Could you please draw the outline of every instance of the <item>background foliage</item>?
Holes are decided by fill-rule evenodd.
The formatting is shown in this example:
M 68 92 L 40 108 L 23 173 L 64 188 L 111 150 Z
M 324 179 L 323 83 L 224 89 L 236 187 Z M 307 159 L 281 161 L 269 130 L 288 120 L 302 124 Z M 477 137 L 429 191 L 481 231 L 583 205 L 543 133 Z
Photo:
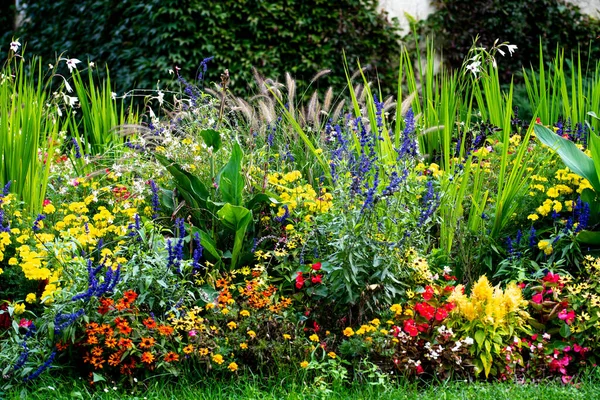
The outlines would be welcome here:
M 213 63 L 221 71 L 229 69 L 235 94 L 242 95 L 247 92 L 247 83 L 253 81 L 252 66 L 269 78 L 282 78 L 285 71 L 305 82 L 322 69 L 332 69 L 332 73 L 319 84 L 343 87 L 345 80 L 341 62 L 343 49 L 348 56 L 350 65 L 355 65 L 358 57 L 363 65 L 369 63 L 376 68 L 381 80 L 393 83 L 395 70 L 391 67 L 397 57 L 399 46 L 399 29 L 396 21 L 389 22 L 385 15 L 378 13 L 376 0 L 311 1 L 291 0 L 274 2 L 254 1 L 153 0 L 144 2 L 106 0 L 61 0 L 51 2 L 41 1 L 28 1 L 25 9 L 26 19 L 17 32 L 0 32 L 5 41 L 13 35 L 26 44 L 28 52 L 41 55 L 46 61 L 55 58 L 55 53 L 66 52 L 67 57 L 87 58 L 99 65 L 107 63 L 119 90 L 155 87 L 157 81 L 169 76 L 166 71 L 177 66 L 184 70 L 183 76 L 194 76 L 194 70 L 205 57 L 215 56 Z M 4 30 L 11 25 L 0 24 Z M 219 80 L 215 75 L 210 81 Z
M 513 73 L 519 73 L 522 66 L 528 69 L 531 65 L 538 66 L 540 41 L 547 62 L 554 56 L 558 43 L 568 53 L 580 49 L 582 61 L 599 59 L 600 51 L 597 38 L 600 33 L 600 22 L 581 12 L 579 7 L 561 0 L 541 0 L 531 1 L 509 0 L 488 0 L 478 1 L 476 7 L 469 0 L 431 0 L 437 10 L 423 23 L 423 32 L 434 34 L 438 47 L 443 48 L 443 58 L 452 69 L 460 68 L 475 38 L 479 37 L 479 45 L 490 47 L 498 39 L 518 46 L 518 57 L 508 57 L 502 60 L 500 65 L 503 80 L 508 83 Z

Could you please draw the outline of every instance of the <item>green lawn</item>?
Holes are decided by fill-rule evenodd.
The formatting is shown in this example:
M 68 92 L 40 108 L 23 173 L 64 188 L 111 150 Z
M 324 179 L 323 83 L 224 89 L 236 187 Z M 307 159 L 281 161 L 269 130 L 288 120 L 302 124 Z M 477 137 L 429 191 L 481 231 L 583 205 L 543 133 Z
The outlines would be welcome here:
M 37 381 L 35 386 L 27 386 L 5 393 L 6 399 L 133 399 L 258 399 L 262 400 L 279 399 L 470 399 L 478 400 L 527 399 L 535 400 L 548 399 L 600 399 L 600 383 L 595 381 L 585 381 L 575 385 L 566 386 L 556 383 L 547 383 L 536 385 L 499 384 L 456 382 L 447 384 L 427 385 L 419 387 L 415 384 L 396 384 L 388 387 L 358 386 L 335 388 L 325 393 L 316 391 L 307 386 L 291 382 L 285 378 L 278 380 L 263 380 L 259 377 L 245 376 L 237 380 L 219 381 L 213 379 L 193 381 L 183 380 L 177 383 L 166 383 L 156 379 L 147 384 L 137 383 L 135 387 L 127 389 L 121 388 L 91 389 L 81 380 L 52 380 L 46 377 Z

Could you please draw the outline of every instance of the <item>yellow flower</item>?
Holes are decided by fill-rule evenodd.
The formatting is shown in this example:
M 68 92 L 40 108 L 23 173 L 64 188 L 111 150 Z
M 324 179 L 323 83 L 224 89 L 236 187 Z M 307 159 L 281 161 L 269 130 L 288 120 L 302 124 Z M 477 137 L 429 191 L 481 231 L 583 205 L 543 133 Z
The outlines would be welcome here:
M 350 337 L 354 335 L 355 334 L 352 328 L 350 327 L 348 327 L 344 329 L 343 334 L 348 337 Z
M 533 221 L 535 221 L 539 219 L 539 216 L 537 214 L 533 213 L 534 214 L 531 214 L 526 218 Z
M 288 334 L 283 334 L 283 338 L 286 340 L 291 340 L 291 336 Z
M 370 320 L 370 324 L 376 326 L 374 327 L 378 327 L 380 324 L 380 320 L 376 318 L 371 321 Z
M 218 364 L 222 364 L 224 361 L 223 356 L 219 354 L 216 354 L 212 356 L 212 360 L 216 363 Z
M 26 297 L 25 301 L 28 303 L 34 303 L 36 300 L 36 294 L 34 293 L 29 293 Z
M 225 308 L 224 307 L 221 311 L 221 312 L 223 315 L 227 315 L 229 313 L 229 309 Z
M 240 346 L 241 349 L 246 349 L 248 348 L 248 344 L 244 342 L 245 343 L 241 343 Z
M 194 350 L 194 348 L 192 344 L 188 344 L 190 345 L 184 347 L 183 350 L 184 353 L 187 354 L 191 354 Z
M 493 295 L 493 289 L 490 284 L 486 276 L 484 274 L 473 287 L 472 294 L 473 292 L 473 297 L 483 301 L 491 299 Z
M 214 303 L 210 303 L 206 304 L 205 308 L 208 310 L 212 309 L 216 306 L 215 305 Z
M 288 231 L 293 231 L 295 229 L 293 225 L 292 224 L 288 224 L 287 226 L 286 224 L 285 230 Z
M 233 372 L 237 371 L 238 370 L 238 366 L 235 362 L 231 362 L 228 366 L 228 369 Z
M 301 367 L 303 368 L 307 368 L 309 364 L 307 361 L 302 361 L 300 364 Z
M 25 310 L 25 306 L 23 303 L 19 303 L 14 305 L 14 313 L 15 315 L 19 315 L 23 313 Z
M 319 338 L 317 334 L 314 334 L 310 336 L 309 339 L 314 342 L 318 342 L 319 340 Z
M 246 317 L 250 316 L 250 312 L 247 310 L 241 310 L 239 314 L 244 317 Z
M 326 354 L 331 358 L 334 359 L 336 358 L 336 354 L 334 352 L 330 352 Z
M 390 308 L 390 310 L 394 312 L 397 316 L 401 314 L 402 312 L 402 306 L 399 304 L 393 304 Z
M 256 337 L 256 333 L 252 330 L 248 330 L 250 331 L 247 331 L 247 333 L 251 338 L 255 338 Z
M 208 355 L 209 351 L 207 348 L 202 348 L 198 350 L 198 353 L 201 355 L 199 356 L 204 356 Z
M 237 328 L 237 324 L 233 321 L 230 322 L 226 325 L 232 330 L 236 328 Z

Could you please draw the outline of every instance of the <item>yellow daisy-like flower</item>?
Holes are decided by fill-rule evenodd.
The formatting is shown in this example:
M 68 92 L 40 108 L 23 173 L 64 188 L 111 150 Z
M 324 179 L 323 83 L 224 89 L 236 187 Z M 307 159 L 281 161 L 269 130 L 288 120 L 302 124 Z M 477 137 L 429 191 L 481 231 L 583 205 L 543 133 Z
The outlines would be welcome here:
M 235 362 L 231 362 L 228 366 L 228 369 L 233 372 L 237 371 L 238 370 L 238 366 Z
M 186 354 L 190 354 L 194 351 L 194 347 L 191 343 L 190 345 L 186 346 L 183 348 L 183 352 Z
M 307 361 L 302 361 L 300 364 L 301 368 L 307 368 L 309 364 Z
M 332 352 L 330 352 L 326 354 L 331 358 L 334 359 L 337 357 L 336 353 Z
M 250 331 L 247 331 L 247 333 L 251 338 L 255 338 L 256 337 L 256 333 L 252 330 L 248 330 Z
M 283 338 L 286 340 L 291 340 L 291 335 L 287 334 L 283 334 Z
M 241 349 L 246 349 L 248 348 L 248 344 L 244 342 L 245 343 L 241 343 L 240 346 Z
M 212 360 L 216 363 L 218 364 L 222 364 L 224 361 L 223 356 L 219 354 L 216 354 L 212 356 Z
M 319 340 L 319 339 L 318 335 L 314 334 L 310 336 L 309 339 L 310 340 L 314 342 L 318 342 Z
M 248 317 L 250 316 L 250 312 L 247 310 L 241 310 L 239 314 L 244 317 Z
M 343 333 L 346 337 L 350 337 L 354 335 L 355 334 L 354 330 L 350 327 L 348 327 L 344 329 Z
M 236 328 L 237 328 L 237 324 L 233 321 L 230 322 L 226 325 L 232 330 Z
M 198 351 L 199 355 L 201 356 L 205 356 L 209 354 L 209 350 L 206 348 L 200 348 Z

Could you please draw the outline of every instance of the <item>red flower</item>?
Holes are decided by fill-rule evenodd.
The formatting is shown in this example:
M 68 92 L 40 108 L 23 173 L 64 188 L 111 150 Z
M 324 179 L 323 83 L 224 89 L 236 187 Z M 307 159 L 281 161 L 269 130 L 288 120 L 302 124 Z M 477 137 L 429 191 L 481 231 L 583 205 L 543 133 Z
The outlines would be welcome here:
M 312 264 L 311 267 L 314 271 L 316 271 L 320 270 L 322 265 L 321 262 L 319 262 Z
M 533 296 L 532 297 L 532 301 L 537 304 L 539 304 L 543 302 L 543 297 L 542 293 L 538 293 Z
M 44 199 L 43 204 L 43 206 L 46 206 L 52 203 L 51 202 L 49 199 Z
M 416 373 L 419 374 L 423 373 L 424 371 L 421 365 L 417 365 L 416 368 Z
M 429 321 L 430 320 L 434 317 L 435 309 L 434 307 L 426 303 L 416 303 L 415 306 L 415 310 L 423 317 L 427 320 Z
M 298 290 L 302 288 L 305 282 L 304 278 L 303 277 L 302 272 L 297 272 L 296 282 L 295 285 Z
M 448 316 L 448 312 L 444 309 L 442 308 L 440 308 L 436 310 L 435 317 L 436 321 L 442 321 Z
M 413 337 L 418 335 L 418 331 L 416 325 L 415 327 L 415 322 L 413 319 L 409 319 L 405 321 L 404 322 L 404 331 Z
M 541 124 L 541 120 L 540 117 L 537 117 L 536 119 L 536 123 L 539 124 Z
M 318 274 L 320 275 L 316 275 L 312 277 L 311 278 L 311 282 L 314 284 L 322 283 L 322 275 Z
M 559 283 L 560 281 L 560 276 L 559 274 L 555 274 L 551 272 L 547 272 L 549 273 L 542 279 L 542 281 L 552 283 Z
M 428 301 L 433 297 L 434 293 L 434 289 L 430 286 L 429 285 L 425 287 L 425 291 L 422 295 L 422 296 L 425 301 Z

